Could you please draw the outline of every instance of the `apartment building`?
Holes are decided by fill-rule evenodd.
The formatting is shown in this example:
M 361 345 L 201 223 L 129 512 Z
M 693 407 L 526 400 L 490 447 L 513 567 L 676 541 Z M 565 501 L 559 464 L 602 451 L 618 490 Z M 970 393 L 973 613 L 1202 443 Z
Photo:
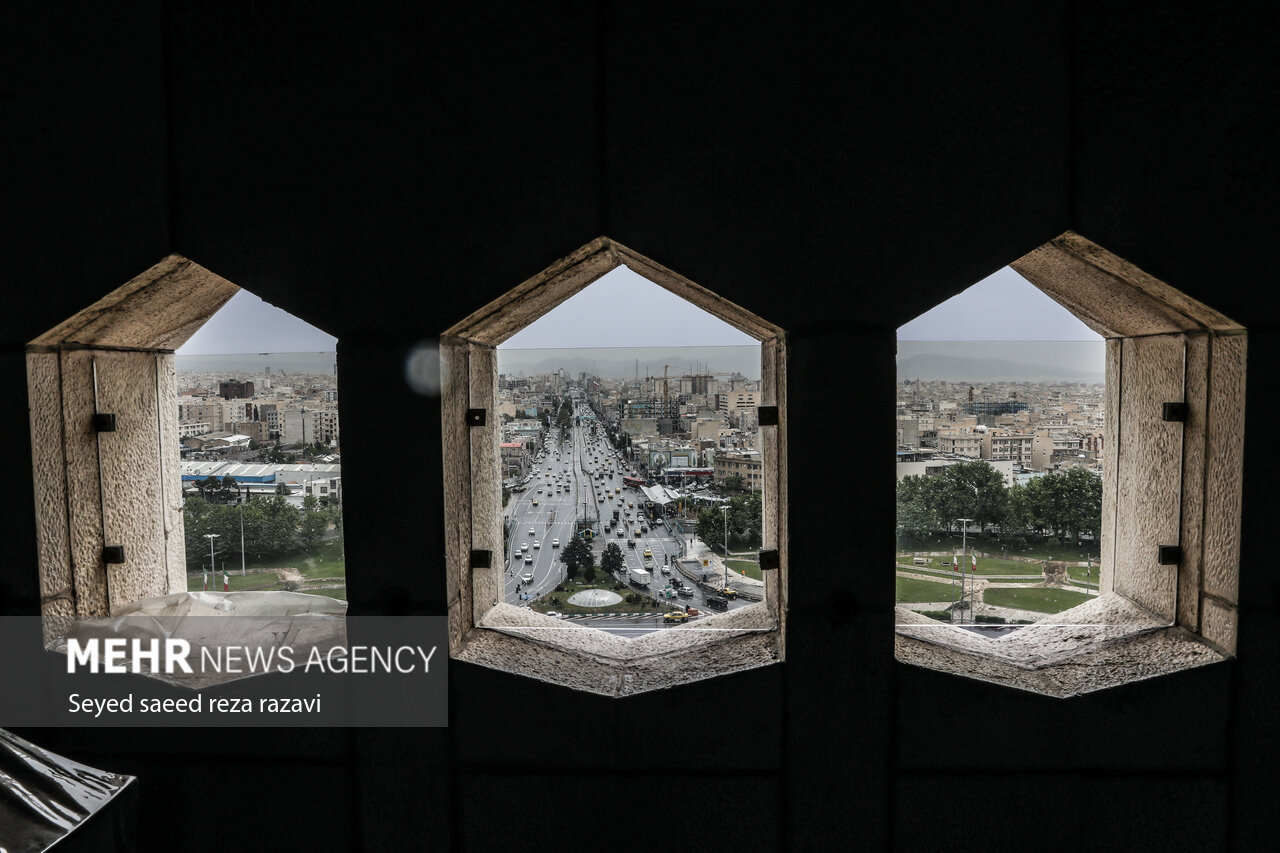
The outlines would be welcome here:
M 230 424 L 229 429 L 232 433 L 248 436 L 253 442 L 262 443 L 267 441 L 269 436 L 269 431 L 268 426 L 265 422 L 259 421 L 237 421 Z
M 938 430 L 937 435 L 938 444 L 937 448 L 940 453 L 970 457 L 974 459 L 982 458 L 983 435 L 968 428 L 949 428 Z
M 1066 458 L 1078 458 L 1083 451 L 1084 438 L 1080 432 L 1068 425 L 1051 425 L 1037 427 L 1034 434 L 1030 466 L 1035 470 L 1041 471 L 1050 469 Z
M 1012 432 L 1001 430 L 989 430 L 982 434 L 981 458 L 985 460 L 1009 460 L 1022 465 L 1031 465 L 1034 434 L 1030 433 Z
M 755 391 L 740 390 L 736 388 L 728 392 L 723 391 L 717 395 L 717 407 L 720 412 L 728 416 L 745 409 L 755 408 L 760 405 L 761 392 Z
M 195 423 L 200 422 L 207 423 L 212 431 L 223 431 L 226 427 L 223 405 L 219 402 L 212 403 L 179 403 L 178 414 L 180 423 Z
M 745 487 L 752 490 L 762 488 L 763 484 L 761 457 L 759 451 L 745 450 L 741 451 L 718 451 L 712 454 L 713 480 L 722 485 L 727 478 L 736 475 L 741 477 Z

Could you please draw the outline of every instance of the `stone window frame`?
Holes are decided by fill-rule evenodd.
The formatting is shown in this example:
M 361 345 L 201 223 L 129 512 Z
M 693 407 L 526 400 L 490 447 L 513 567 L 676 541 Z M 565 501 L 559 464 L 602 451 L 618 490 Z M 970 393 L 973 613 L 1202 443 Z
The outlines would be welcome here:
M 117 608 L 144 599 L 187 590 L 179 456 L 177 407 L 166 404 L 177 396 L 173 353 L 241 288 L 180 255 L 173 254 L 27 344 L 26 355 L 42 624 L 46 645 L 64 637 L 73 622 L 107 617 Z M 115 414 L 113 429 L 99 432 L 94 426 L 94 413 Z M 123 562 L 108 562 L 107 546 L 123 546 Z
M 447 585 L 450 657 L 595 694 L 622 697 L 772 664 L 785 659 L 788 568 L 786 472 L 786 336 L 781 328 L 607 237 L 598 237 L 450 327 L 440 335 L 441 397 Z M 778 425 L 759 428 L 764 466 L 762 548 L 778 551 L 778 568 L 766 572 L 764 601 L 630 640 L 562 621 L 502 601 L 503 549 L 498 417 L 487 417 L 483 426 L 468 424 L 468 409 L 494 413 L 497 394 L 496 347 L 506 339 L 615 268 L 624 266 L 761 342 L 761 405 L 777 406 Z M 490 567 L 472 567 L 472 551 L 490 552 Z
M 901 662 L 1057 697 L 1067 697 L 1226 660 L 1236 654 L 1247 332 L 1243 326 L 1070 230 L 1009 265 L 1106 340 L 1106 408 L 1100 586 L 1097 598 L 995 640 L 896 607 L 895 657 Z M 1164 403 L 1185 403 L 1185 421 L 1165 421 Z M 1180 547 L 1176 562 L 1162 565 L 1158 553 L 1162 544 Z

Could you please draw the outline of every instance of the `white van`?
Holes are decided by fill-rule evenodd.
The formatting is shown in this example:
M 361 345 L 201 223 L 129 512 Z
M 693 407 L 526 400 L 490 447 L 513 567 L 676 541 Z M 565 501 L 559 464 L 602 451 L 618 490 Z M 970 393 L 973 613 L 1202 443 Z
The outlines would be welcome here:
M 928 559 L 921 557 L 913 557 L 913 564 L 919 566 L 924 566 L 928 565 Z

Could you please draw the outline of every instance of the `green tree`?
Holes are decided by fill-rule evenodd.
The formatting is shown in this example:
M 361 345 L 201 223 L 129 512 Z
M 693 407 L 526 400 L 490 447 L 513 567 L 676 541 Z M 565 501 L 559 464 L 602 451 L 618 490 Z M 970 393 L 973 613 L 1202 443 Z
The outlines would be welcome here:
M 714 508 L 703 508 L 698 514 L 696 528 L 697 535 L 706 545 L 714 550 L 720 549 L 724 545 L 723 526 L 723 519 L 721 510 Z
M 586 542 L 581 538 L 576 536 L 571 538 L 561 550 L 559 559 L 566 565 L 566 576 L 570 579 L 575 578 L 580 567 L 586 564 L 589 558 L 593 563 L 594 559 Z
M 329 521 L 328 514 L 320 510 L 318 500 L 313 496 L 307 496 L 304 500 L 301 516 L 299 520 L 298 533 L 299 544 L 306 550 L 311 551 L 319 544 L 327 530 Z
M 236 499 L 239 495 L 239 485 L 233 476 L 227 475 L 222 478 L 221 483 L 220 492 L 222 500 L 229 501 Z
M 299 524 L 300 511 L 281 495 L 274 495 L 261 502 L 262 518 L 256 543 L 261 556 L 276 556 L 292 552 L 297 547 L 295 539 Z
M 897 525 L 906 534 L 912 536 L 922 536 L 945 527 L 942 509 L 947 488 L 942 478 L 923 475 L 905 477 L 897 483 Z
M 975 461 L 948 466 L 941 476 L 947 486 L 944 505 L 948 520 L 964 517 L 977 521 L 984 532 L 987 526 L 998 523 L 1005 514 L 1007 499 L 1007 492 L 1002 475 L 987 462 Z
M 620 573 L 623 569 L 625 562 L 621 549 L 616 542 L 609 542 L 605 547 L 604 551 L 601 558 L 601 565 L 602 569 L 611 574 Z
M 762 496 L 760 492 L 753 492 L 747 495 L 731 498 L 729 504 L 730 508 L 728 522 L 731 539 L 736 538 L 741 541 L 744 547 L 757 547 L 761 540 L 762 530 Z

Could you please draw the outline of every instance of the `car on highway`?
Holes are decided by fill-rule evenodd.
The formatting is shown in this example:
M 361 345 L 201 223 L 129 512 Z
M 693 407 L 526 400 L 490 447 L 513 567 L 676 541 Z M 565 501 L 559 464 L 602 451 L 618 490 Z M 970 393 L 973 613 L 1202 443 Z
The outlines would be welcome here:
M 525 552 L 524 563 L 529 564 L 533 563 L 533 558 L 531 553 Z M 530 574 L 529 578 L 531 579 L 532 577 Z
M 620 525 L 617 529 L 617 536 L 621 538 L 624 534 L 623 528 Z
M 726 610 L 728 603 L 726 599 L 718 596 L 711 596 L 706 601 L 709 608 L 721 610 Z
M 528 531 L 529 535 L 533 536 L 534 534 L 535 536 L 535 528 L 531 526 Z
M 738 595 L 737 591 L 729 587 L 725 587 L 719 590 L 719 594 L 727 599 L 735 599 Z
M 560 543 L 558 538 L 554 538 L 552 543 L 552 547 L 554 548 L 558 548 Z
M 526 573 L 521 576 L 521 581 L 526 584 L 532 583 L 534 579 L 533 573 Z
M 627 544 L 628 548 L 635 549 L 635 540 L 629 537 L 628 536 Z
M 677 595 L 684 598 L 692 598 L 694 595 L 692 588 L 683 586 L 676 588 Z
M 527 552 L 529 549 L 528 543 L 522 543 L 521 548 L 520 547 L 521 552 Z
M 533 544 L 533 548 L 536 549 L 540 549 L 540 541 L 536 540 L 535 540 Z
M 689 615 L 682 611 L 671 611 L 673 612 L 668 612 L 663 615 L 663 623 L 686 623 L 689 619 Z
M 555 611 L 548 611 L 545 615 L 552 618 L 561 618 L 561 614 Z
M 535 498 L 531 501 L 533 506 L 537 506 L 539 505 L 539 501 Z

